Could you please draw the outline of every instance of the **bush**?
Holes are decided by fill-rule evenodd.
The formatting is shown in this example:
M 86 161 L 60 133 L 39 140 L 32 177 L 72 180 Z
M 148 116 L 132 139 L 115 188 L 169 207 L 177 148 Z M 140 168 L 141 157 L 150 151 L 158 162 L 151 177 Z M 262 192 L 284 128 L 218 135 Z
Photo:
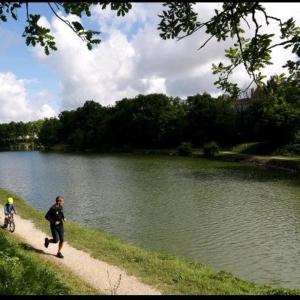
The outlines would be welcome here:
M 298 144 L 289 144 L 281 147 L 277 149 L 276 150 L 274 153 L 276 155 L 300 155 L 300 143 L 296 143 Z
M 125 144 L 119 147 L 114 147 L 110 148 L 110 152 L 117 153 L 130 153 L 134 152 L 134 150 L 132 146 L 128 144 Z
M 177 151 L 178 155 L 183 156 L 191 156 L 192 154 L 192 144 L 189 142 L 183 142 L 177 149 Z
M 300 144 L 300 130 L 298 130 L 295 134 L 294 139 L 294 143 L 299 144 Z
M 233 147 L 232 148 L 231 150 L 235 152 L 243 154 L 258 155 L 268 155 L 275 151 L 278 146 L 269 142 L 251 142 L 249 143 L 245 143 L 239 144 Z
M 130 144 L 126 144 L 121 147 L 121 152 L 130 153 L 131 153 L 135 150 L 133 148 Z
M 217 153 L 218 155 L 219 149 L 219 147 L 216 142 L 212 141 L 206 144 L 204 144 L 203 149 L 204 155 L 208 157 L 214 157 Z

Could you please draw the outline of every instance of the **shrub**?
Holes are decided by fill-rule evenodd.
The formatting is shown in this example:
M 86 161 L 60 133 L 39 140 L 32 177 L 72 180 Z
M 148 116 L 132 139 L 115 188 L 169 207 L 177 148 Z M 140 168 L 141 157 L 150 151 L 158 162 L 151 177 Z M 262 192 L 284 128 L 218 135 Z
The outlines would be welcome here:
M 125 144 L 119 147 L 113 147 L 109 148 L 110 150 L 110 152 L 115 153 L 133 153 L 134 151 L 134 150 L 132 146 L 128 144 Z
M 276 155 L 300 155 L 300 143 L 296 143 L 298 144 L 289 144 L 281 147 L 277 149 L 276 150 L 274 153 Z
M 130 153 L 131 153 L 135 150 L 133 148 L 130 144 L 126 144 L 121 147 L 121 152 Z
M 192 154 L 192 144 L 189 142 L 183 142 L 177 149 L 177 151 L 178 155 L 183 156 L 191 156 Z
M 295 133 L 294 142 L 294 143 L 299 144 L 300 144 L 300 130 L 299 130 Z
M 208 157 L 214 157 L 217 153 L 218 155 L 219 149 L 219 147 L 216 142 L 212 141 L 206 144 L 204 144 L 203 149 L 204 155 Z

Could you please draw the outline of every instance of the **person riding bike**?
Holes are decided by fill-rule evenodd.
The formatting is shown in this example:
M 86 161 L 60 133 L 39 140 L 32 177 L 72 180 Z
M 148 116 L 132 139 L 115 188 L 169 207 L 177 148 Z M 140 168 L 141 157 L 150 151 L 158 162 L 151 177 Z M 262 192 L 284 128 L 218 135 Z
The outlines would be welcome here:
M 7 228 L 9 219 L 9 215 L 13 213 L 17 214 L 16 209 L 14 203 L 13 205 L 14 199 L 12 197 L 8 197 L 7 199 L 7 203 L 4 206 L 4 216 L 5 214 L 4 224 L 3 228 Z

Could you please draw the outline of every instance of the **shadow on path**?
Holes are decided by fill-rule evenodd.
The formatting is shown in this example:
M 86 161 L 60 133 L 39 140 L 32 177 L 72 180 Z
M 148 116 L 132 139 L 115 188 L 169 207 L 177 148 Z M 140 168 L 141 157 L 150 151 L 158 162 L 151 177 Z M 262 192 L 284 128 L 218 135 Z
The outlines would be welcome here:
M 32 251 L 36 253 L 47 255 L 54 256 L 56 257 L 56 255 L 51 253 L 45 252 L 44 250 L 38 249 L 29 244 L 25 243 L 21 243 L 19 244 L 20 246 L 21 247 L 26 250 Z

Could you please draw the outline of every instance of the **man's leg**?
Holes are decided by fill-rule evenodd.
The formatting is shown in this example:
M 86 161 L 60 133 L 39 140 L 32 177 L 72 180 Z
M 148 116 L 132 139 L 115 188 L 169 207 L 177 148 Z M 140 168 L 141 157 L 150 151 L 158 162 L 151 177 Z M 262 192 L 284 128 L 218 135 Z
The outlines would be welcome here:
M 57 228 L 57 231 L 59 236 L 59 240 L 58 251 L 57 255 L 59 258 L 63 258 L 63 255 L 61 254 L 61 250 L 63 246 L 64 240 L 64 228 L 65 227 L 61 226 Z
M 50 241 L 48 242 L 53 243 L 57 243 L 59 240 L 59 234 L 56 227 L 55 226 L 51 224 L 51 227 L 50 227 L 52 235 L 53 238 L 48 240 Z
M 48 239 L 47 236 L 45 239 L 44 246 L 47 248 L 50 242 L 51 243 L 57 243 L 59 239 L 59 235 L 55 227 L 51 224 L 50 227 L 53 239 L 52 237 L 52 239 Z
M 61 252 L 62 246 L 63 248 L 63 243 L 65 242 L 61 241 L 60 240 L 58 247 L 58 252 Z

